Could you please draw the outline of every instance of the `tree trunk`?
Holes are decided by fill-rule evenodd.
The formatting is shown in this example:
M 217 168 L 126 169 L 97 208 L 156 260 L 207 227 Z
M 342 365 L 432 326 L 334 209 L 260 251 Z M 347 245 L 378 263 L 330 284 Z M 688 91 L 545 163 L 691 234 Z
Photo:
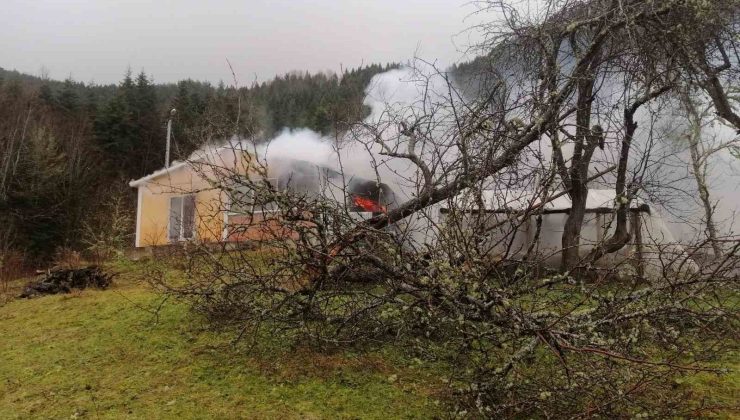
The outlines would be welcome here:
M 596 56 L 589 66 L 589 70 L 578 82 L 577 89 L 578 95 L 576 117 L 576 129 L 573 154 L 569 173 L 571 206 L 564 227 L 561 243 L 562 247 L 561 260 L 561 270 L 565 272 L 574 269 L 580 262 L 580 255 L 579 248 L 581 232 L 586 209 L 588 191 L 587 180 L 588 170 L 595 147 L 598 142 L 594 139 L 590 128 L 593 98 L 593 93 L 598 62 Z
M 692 163 L 692 171 L 696 181 L 700 200 L 703 208 L 706 227 L 705 231 L 714 253 L 715 258 L 720 257 L 723 252 L 719 241 L 716 227 L 713 216 L 714 210 L 711 200 L 705 173 L 706 167 L 706 163 L 702 164 L 702 155 L 699 150 L 699 141 L 701 134 L 701 121 L 694 121 L 691 134 L 689 136 L 689 146 Z
M 689 126 L 688 141 L 693 175 L 696 182 L 700 200 L 703 208 L 706 227 L 705 231 L 714 253 L 715 258 L 721 256 L 723 252 L 720 244 L 718 240 L 718 235 L 713 215 L 714 209 L 712 205 L 706 177 L 707 161 L 709 153 L 704 152 L 701 147 L 703 116 L 697 109 L 691 97 L 686 93 L 682 99 L 686 108 L 689 119 Z
M 575 183 L 571 191 L 571 208 L 564 226 L 561 244 L 562 246 L 562 253 L 561 268 L 564 272 L 576 268 L 580 261 L 580 256 L 579 247 L 582 227 L 585 215 L 586 203 L 588 193 L 588 189 L 583 185 L 577 187 Z
M 648 92 L 634 101 L 631 106 L 627 107 L 624 112 L 624 123 L 625 133 L 621 143 L 615 188 L 615 196 L 617 200 L 616 223 L 615 232 L 593 249 L 586 259 L 589 263 L 597 261 L 605 255 L 616 252 L 623 248 L 633 237 L 628 231 L 627 216 L 635 192 L 634 187 L 627 185 L 627 173 L 631 144 L 636 130 L 638 126 L 634 119 L 634 115 L 641 106 L 667 92 L 674 86 L 669 83 L 658 89 Z

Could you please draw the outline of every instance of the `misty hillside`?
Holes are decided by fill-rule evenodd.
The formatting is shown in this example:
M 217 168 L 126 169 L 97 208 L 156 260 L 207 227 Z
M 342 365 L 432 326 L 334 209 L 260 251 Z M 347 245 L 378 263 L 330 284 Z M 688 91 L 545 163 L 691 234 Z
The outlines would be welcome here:
M 196 121 L 215 108 L 226 106 L 240 95 L 243 104 L 242 115 L 247 117 L 248 124 L 243 127 L 247 136 L 271 137 L 275 133 L 286 127 L 306 127 L 324 134 L 343 129 L 346 124 L 359 120 L 364 113 L 361 106 L 365 88 L 373 76 L 393 68 L 397 68 L 398 64 L 372 64 L 358 68 L 345 70 L 341 75 L 329 73 L 290 72 L 265 82 L 239 86 L 238 95 L 233 83 L 221 81 L 217 86 L 210 83 L 188 79 L 175 83 L 158 83 L 149 75 L 141 73 L 136 78 L 144 76 L 153 93 L 159 118 L 165 121 L 169 110 L 174 107 L 180 111 L 175 120 L 176 131 L 180 122 L 179 134 L 183 143 L 198 143 L 195 133 L 186 131 L 193 130 L 201 121 Z M 87 84 L 70 78 L 61 81 L 0 68 L 0 84 L 20 85 L 29 90 L 37 92 L 39 97 L 49 103 L 61 104 L 72 97 L 76 103 L 91 108 L 100 108 L 106 106 L 116 94 L 125 89 L 134 76 L 129 70 L 118 85 Z
M 293 72 L 277 77 L 270 81 L 237 88 L 224 82 L 218 84 L 189 80 L 158 85 L 148 74 L 126 72 L 118 85 L 88 84 L 70 79 L 57 81 L 0 68 L 0 222 L 4 227 L 0 238 L 6 249 L 22 249 L 32 258 L 47 258 L 60 247 L 85 248 L 101 238 L 86 236 L 85 232 L 99 231 L 99 225 L 108 225 L 111 211 L 120 215 L 119 232 L 108 232 L 127 244 L 132 227 L 131 212 L 135 207 L 132 192 L 127 185 L 127 181 L 149 173 L 163 166 L 165 127 L 170 108 L 178 109 L 174 119 L 172 159 L 184 158 L 204 143 L 229 137 L 235 133 L 258 141 L 270 138 L 285 127 L 304 127 L 328 135 L 346 130 L 350 124 L 364 118 L 369 111 L 363 105 L 364 91 L 372 76 L 398 66 L 372 64 L 338 74 Z

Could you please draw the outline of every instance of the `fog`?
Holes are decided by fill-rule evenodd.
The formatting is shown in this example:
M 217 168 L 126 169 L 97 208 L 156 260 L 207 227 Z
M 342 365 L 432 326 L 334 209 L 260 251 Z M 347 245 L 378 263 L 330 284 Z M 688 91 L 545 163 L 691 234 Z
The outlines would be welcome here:
M 158 82 L 172 82 L 187 78 L 202 80 L 231 82 L 232 78 L 226 59 L 232 63 L 240 83 L 245 84 L 257 80 L 266 80 L 289 71 L 336 71 L 373 62 L 407 61 L 416 54 L 428 60 L 451 63 L 464 57 L 466 48 L 476 41 L 475 32 L 465 31 L 482 17 L 470 15 L 476 11 L 475 5 L 462 0 L 409 0 L 401 2 L 386 0 L 318 0 L 314 1 L 260 0 L 221 0 L 205 2 L 192 0 L 130 1 L 108 0 L 36 0 L 3 0 L 0 16 L 0 67 L 35 74 L 47 73 L 51 78 L 63 79 L 69 76 L 85 82 L 112 83 L 119 81 L 129 65 L 135 73 L 142 68 Z
M 656 130 L 656 135 L 662 136 L 658 145 L 654 145 L 653 158 L 663 161 L 650 170 L 652 178 L 656 178 L 662 195 L 668 190 L 668 196 L 650 204 L 656 219 L 664 219 L 672 233 L 686 242 L 703 236 L 703 213 L 694 178 L 690 174 L 690 162 L 686 145 L 679 140 L 687 128 L 681 117 L 665 117 L 656 126 L 650 123 L 650 110 L 648 106 L 638 114 L 639 127 L 636 133 L 635 149 L 644 149 L 649 141 L 651 130 Z M 405 160 L 383 156 L 378 146 L 373 143 L 368 133 L 354 133 L 340 142 L 342 146 L 338 148 L 336 141 L 304 128 L 284 131 L 268 143 L 266 155 L 307 161 L 336 168 L 341 164 L 345 171 L 371 179 L 380 176 L 380 180 L 392 186 L 402 201 L 412 198 L 421 182 L 418 171 Z M 423 70 L 429 77 L 430 88 L 428 92 L 409 67 L 376 75 L 366 89 L 365 104 L 372 110 L 364 122 L 381 129 L 381 137 L 393 147 L 400 139 L 396 119 L 422 114 L 424 107 L 431 109 L 433 103 L 446 103 L 440 93 L 445 91 L 443 81 L 430 67 Z M 707 175 L 711 197 L 716 212 L 715 222 L 721 235 L 736 235 L 738 230 L 735 220 L 740 203 L 740 173 L 736 166 L 736 159 L 725 150 L 710 159 Z M 616 161 L 620 138 L 613 134 L 608 140 L 607 151 L 596 150 L 592 173 L 602 169 L 605 163 Z M 445 138 L 443 133 L 454 124 L 448 108 L 437 108 L 432 118 L 441 138 Z M 713 137 L 716 144 L 726 142 L 737 136 L 733 129 L 718 124 L 707 128 L 705 135 Z M 534 147 L 550 159 L 549 140 L 544 139 Z M 651 200 L 655 191 L 649 186 L 640 195 L 641 200 Z M 454 159 L 458 154 L 453 148 L 445 152 L 445 158 Z M 432 163 L 438 156 L 424 156 L 427 162 Z M 564 149 L 567 158 L 573 152 L 570 146 Z M 371 144 L 367 150 L 362 144 Z M 603 188 L 593 184 L 594 189 Z M 607 130 L 616 131 L 616 126 Z

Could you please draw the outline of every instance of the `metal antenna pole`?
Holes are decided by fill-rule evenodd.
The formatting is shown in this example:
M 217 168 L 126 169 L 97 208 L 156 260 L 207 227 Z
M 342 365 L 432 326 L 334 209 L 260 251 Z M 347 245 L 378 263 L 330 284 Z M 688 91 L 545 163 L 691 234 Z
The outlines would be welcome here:
M 172 124 L 172 120 L 177 110 L 173 108 L 170 112 L 170 118 L 168 119 L 167 128 L 166 146 L 165 163 L 165 168 L 168 168 L 170 163 L 170 150 L 171 138 Z

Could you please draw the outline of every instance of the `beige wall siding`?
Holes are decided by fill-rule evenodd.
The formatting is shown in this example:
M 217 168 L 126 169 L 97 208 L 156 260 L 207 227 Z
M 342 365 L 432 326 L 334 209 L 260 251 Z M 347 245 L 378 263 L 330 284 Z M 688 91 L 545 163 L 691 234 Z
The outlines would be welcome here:
M 220 192 L 214 189 L 210 189 L 196 194 L 196 221 L 197 237 L 201 240 L 211 242 L 221 240 L 223 236 L 225 208 L 226 204 Z
M 142 186 L 141 203 L 141 217 L 139 225 L 139 242 L 137 246 L 141 247 L 159 245 L 164 245 L 170 243 L 168 237 L 170 197 L 188 195 L 176 192 L 167 193 L 151 189 L 146 186 Z M 208 242 L 217 241 L 222 238 L 224 226 L 224 214 L 218 192 L 214 191 L 202 191 L 195 194 L 196 200 L 195 222 L 196 228 L 196 239 Z
M 194 194 L 196 199 L 195 220 L 196 240 L 208 242 L 221 240 L 223 236 L 226 204 L 222 198 L 223 194 L 203 178 L 207 178 L 211 172 L 207 167 L 201 167 L 202 173 L 197 173 L 189 164 L 174 169 L 153 179 L 138 187 L 140 189 L 139 218 L 137 222 L 137 246 L 141 247 L 170 244 L 168 234 L 170 203 L 172 197 Z
M 139 246 L 144 246 L 163 245 L 168 243 L 167 232 L 168 232 L 169 198 L 173 195 L 153 191 L 147 185 L 139 187 L 142 191 L 140 195 L 141 203 L 141 210 L 138 235 L 139 239 Z
M 180 165 L 167 172 L 148 180 L 139 186 L 137 217 L 136 247 L 144 247 L 170 244 L 168 236 L 170 198 L 194 194 L 196 199 L 195 223 L 196 227 L 196 240 L 210 242 L 225 240 L 229 241 L 258 240 L 270 237 L 291 235 L 285 232 L 275 233 L 279 224 L 274 220 L 263 221 L 261 217 L 250 220 L 248 224 L 254 226 L 245 226 L 243 216 L 227 216 L 228 203 L 224 193 L 212 185 L 208 180 L 214 180 L 237 172 L 247 174 L 252 163 L 249 153 L 225 148 L 210 156 L 207 164 L 199 164 L 196 171 L 192 165 Z M 218 176 L 214 171 L 226 170 Z

